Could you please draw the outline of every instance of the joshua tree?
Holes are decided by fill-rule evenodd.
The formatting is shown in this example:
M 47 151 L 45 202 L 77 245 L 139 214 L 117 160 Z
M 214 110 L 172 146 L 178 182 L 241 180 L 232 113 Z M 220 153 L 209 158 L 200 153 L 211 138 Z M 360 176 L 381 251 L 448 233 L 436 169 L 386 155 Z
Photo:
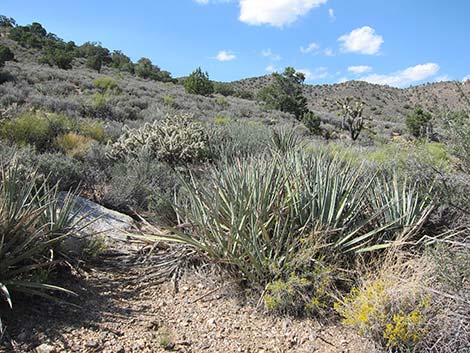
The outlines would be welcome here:
M 351 139 L 354 141 L 358 138 L 364 126 L 364 119 L 362 115 L 364 107 L 364 102 L 357 100 L 352 97 L 348 97 L 344 99 L 337 101 L 337 104 L 340 109 L 339 113 L 342 117 L 342 129 L 349 131 Z

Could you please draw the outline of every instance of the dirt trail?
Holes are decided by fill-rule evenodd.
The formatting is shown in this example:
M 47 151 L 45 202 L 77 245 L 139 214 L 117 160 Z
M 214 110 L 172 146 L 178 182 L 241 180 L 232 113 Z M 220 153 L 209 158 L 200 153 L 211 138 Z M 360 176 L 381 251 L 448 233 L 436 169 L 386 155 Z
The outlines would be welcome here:
M 77 307 L 37 300 L 17 304 L 14 312 L 6 316 L 7 334 L 13 344 L 5 351 L 49 353 L 70 352 L 115 352 L 119 353 L 136 352 L 238 352 L 329 352 L 373 353 L 373 348 L 366 341 L 338 327 L 322 327 L 313 321 L 276 317 L 265 314 L 245 299 L 239 288 L 222 283 L 220 277 L 192 272 L 180 279 L 177 294 L 172 282 L 154 283 L 141 281 L 147 270 L 142 267 L 120 265 L 118 261 L 114 260 L 92 268 L 67 286 L 80 295 L 75 301 Z

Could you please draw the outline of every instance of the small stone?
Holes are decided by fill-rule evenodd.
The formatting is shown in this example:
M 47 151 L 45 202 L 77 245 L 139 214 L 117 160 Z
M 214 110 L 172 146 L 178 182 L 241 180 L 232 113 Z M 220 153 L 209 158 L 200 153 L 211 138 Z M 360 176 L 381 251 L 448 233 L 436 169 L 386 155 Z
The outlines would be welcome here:
M 206 322 L 210 325 L 216 325 L 216 321 L 215 318 L 211 318 Z
M 100 345 L 99 344 L 97 341 L 91 340 L 86 343 L 86 347 L 92 348 L 96 348 Z
M 55 347 L 52 346 L 45 343 L 43 344 L 42 344 L 35 349 L 37 353 L 56 353 L 56 351 Z

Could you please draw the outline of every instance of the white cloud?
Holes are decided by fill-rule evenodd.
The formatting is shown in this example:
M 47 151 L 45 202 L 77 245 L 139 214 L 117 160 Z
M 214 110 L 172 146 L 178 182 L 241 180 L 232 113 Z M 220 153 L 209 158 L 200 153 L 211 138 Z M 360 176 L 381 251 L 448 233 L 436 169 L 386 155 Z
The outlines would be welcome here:
M 382 36 L 376 34 L 374 29 L 368 26 L 365 26 L 361 28 L 355 29 L 348 34 L 346 34 L 337 39 L 342 43 L 341 51 L 347 52 L 351 52 L 371 55 L 379 53 L 380 48 L 384 41 Z
M 305 81 L 309 81 L 322 79 L 327 77 L 329 76 L 328 69 L 329 68 L 323 67 L 318 67 L 312 71 L 308 69 L 296 69 L 296 71 L 303 73 L 305 76 Z
M 470 75 L 465 76 L 462 80 L 462 82 L 466 82 L 470 81 Z
M 236 59 L 236 55 L 233 54 L 233 53 L 223 50 L 221 51 L 219 51 L 219 52 L 215 57 L 216 60 L 223 62 L 230 61 Z
M 360 78 L 360 80 L 372 83 L 400 87 L 424 80 L 433 76 L 438 72 L 440 68 L 438 64 L 434 63 L 426 63 L 407 68 L 407 69 L 400 71 L 387 75 L 374 74 L 370 75 Z
M 268 49 L 262 50 L 261 54 L 262 56 L 271 59 L 269 60 L 277 61 L 281 60 L 281 56 L 278 54 L 273 53 L 271 49 L 269 47 Z
M 265 69 L 265 71 L 272 72 L 276 71 L 275 67 L 272 65 L 268 65 Z
M 337 83 L 344 83 L 350 80 L 346 77 L 340 77 L 342 78 L 338 79 Z
M 348 67 L 347 71 L 357 74 L 361 74 L 363 73 L 372 71 L 372 67 L 364 65 L 360 65 L 356 66 L 352 66 Z
M 313 42 L 312 41 L 305 49 L 302 45 L 300 48 L 301 53 L 305 54 L 310 53 L 311 53 L 318 50 L 320 47 L 317 43 Z
M 328 11 L 329 17 L 331 21 L 335 21 L 336 19 L 334 12 L 334 9 L 330 8 Z
M 295 22 L 300 16 L 304 15 L 314 8 L 324 4 L 328 1 L 326 0 L 240 0 L 240 13 L 239 20 L 251 25 L 261 25 L 266 24 L 279 27 Z
M 209 2 L 209 0 L 193 0 L 197 3 L 203 5 L 207 5 Z
M 327 56 L 331 57 L 335 55 L 332 49 L 330 48 L 326 48 L 323 52 L 325 56 Z

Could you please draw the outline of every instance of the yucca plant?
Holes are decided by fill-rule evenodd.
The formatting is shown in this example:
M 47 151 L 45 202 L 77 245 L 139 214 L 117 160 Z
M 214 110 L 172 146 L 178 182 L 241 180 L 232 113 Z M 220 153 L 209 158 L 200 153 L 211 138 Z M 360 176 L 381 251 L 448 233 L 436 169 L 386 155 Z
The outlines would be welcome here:
M 186 243 L 198 248 L 215 260 L 227 264 L 253 283 L 265 283 L 285 273 L 289 264 L 296 256 L 302 241 L 307 236 L 320 237 L 325 240 L 328 252 L 345 253 L 351 251 L 362 251 L 389 246 L 388 241 L 406 226 L 411 226 L 425 210 L 421 207 L 398 207 L 407 200 L 387 198 L 387 191 L 380 200 L 371 201 L 371 191 L 379 175 L 362 167 L 355 167 L 337 159 L 332 159 L 324 155 L 309 156 L 302 153 L 289 153 L 260 157 L 255 157 L 224 163 L 213 172 L 209 183 L 193 179 L 185 185 L 187 200 L 186 206 L 177 208 L 180 216 L 193 226 L 189 234 L 176 231 L 173 235 L 155 238 Z M 413 199 L 416 194 L 404 193 L 406 197 Z
M 281 153 L 286 153 L 294 151 L 298 149 L 301 145 L 301 140 L 293 128 L 289 129 L 283 128 L 285 129 L 273 129 L 271 135 L 271 148 L 275 151 Z
M 12 292 L 19 292 L 51 298 L 50 292 L 58 291 L 73 294 L 72 292 L 62 287 L 46 283 L 43 276 L 38 275 L 52 270 L 58 262 L 56 250 L 62 240 L 76 230 L 76 225 L 81 221 L 73 210 L 74 201 L 71 194 L 66 197 L 58 204 L 58 193 L 57 188 L 49 188 L 45 179 L 40 180 L 36 174 L 27 172 L 16 164 L 2 168 L 0 176 L 0 291 L 11 308 L 13 304 L 11 297 Z

